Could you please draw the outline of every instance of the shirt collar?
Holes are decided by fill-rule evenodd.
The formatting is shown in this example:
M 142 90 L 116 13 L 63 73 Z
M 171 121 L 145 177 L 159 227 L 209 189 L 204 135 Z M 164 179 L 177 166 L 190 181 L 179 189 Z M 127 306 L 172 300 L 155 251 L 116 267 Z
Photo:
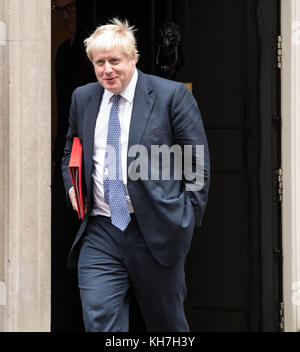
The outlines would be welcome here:
M 132 104 L 134 97 L 137 80 L 138 76 L 137 69 L 135 69 L 134 73 L 129 83 L 125 88 L 120 94 L 121 96 L 131 104 Z

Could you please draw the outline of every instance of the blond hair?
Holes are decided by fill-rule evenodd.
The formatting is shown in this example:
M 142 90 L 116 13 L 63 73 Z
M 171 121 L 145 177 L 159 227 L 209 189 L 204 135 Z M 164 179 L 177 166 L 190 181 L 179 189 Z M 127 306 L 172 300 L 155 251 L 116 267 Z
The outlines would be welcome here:
M 130 59 L 135 58 L 136 62 L 138 61 L 139 55 L 137 48 L 136 41 L 134 33 L 136 30 L 133 25 L 131 27 L 126 19 L 123 22 L 117 18 L 113 18 L 109 24 L 103 25 L 98 27 L 91 36 L 84 40 L 87 55 L 90 61 L 93 62 L 93 54 L 97 51 L 108 51 L 113 49 L 118 48 Z

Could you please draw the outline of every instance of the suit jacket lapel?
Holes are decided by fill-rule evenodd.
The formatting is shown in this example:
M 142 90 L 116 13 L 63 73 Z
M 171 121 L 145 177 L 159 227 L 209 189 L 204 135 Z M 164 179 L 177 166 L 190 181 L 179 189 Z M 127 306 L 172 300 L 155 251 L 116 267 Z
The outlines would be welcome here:
M 92 179 L 93 159 L 94 135 L 96 123 L 97 118 L 103 93 L 104 90 L 100 84 L 97 84 L 94 90 L 91 94 L 86 103 L 86 107 L 84 110 L 84 120 L 83 143 L 84 159 L 86 184 L 87 186 L 87 194 L 89 200 L 91 195 L 90 193 L 92 189 L 91 186 Z
M 153 107 L 154 102 L 155 98 L 153 94 L 153 90 L 148 81 L 147 76 L 138 70 L 138 79 L 135 92 L 132 114 L 131 119 L 129 136 L 128 145 L 128 149 L 132 146 L 140 143 L 143 136 L 146 125 Z M 132 158 L 127 158 L 128 166 Z

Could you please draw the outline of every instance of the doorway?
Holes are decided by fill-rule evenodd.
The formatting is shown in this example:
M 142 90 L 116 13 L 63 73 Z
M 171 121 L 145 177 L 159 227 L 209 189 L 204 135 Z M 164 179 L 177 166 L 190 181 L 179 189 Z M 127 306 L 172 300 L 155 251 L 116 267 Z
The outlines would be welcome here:
M 77 1 L 77 39 L 79 43 L 99 25 L 114 17 L 126 18 L 137 27 L 137 41 L 141 58 L 137 66 L 146 73 L 161 75 L 161 71 L 157 63 L 158 31 L 162 24 L 171 20 L 179 26 L 180 32 L 179 56 L 180 60 L 172 79 L 189 84 L 201 110 L 208 139 L 212 164 L 211 183 L 208 205 L 201 230 L 195 232 L 191 248 L 186 264 L 186 272 L 188 291 L 185 308 L 189 323 L 192 331 L 280 331 L 282 288 L 281 204 L 278 192 L 278 179 L 281 162 L 280 137 L 280 72 L 277 61 L 277 39 L 280 32 L 280 2 L 272 0 L 170 0 L 166 1 L 150 0 L 141 2 L 133 0 L 123 2 L 117 0 L 109 4 L 93 0 Z M 80 303 L 76 283 L 76 271 L 62 274 L 61 269 L 72 241 L 72 234 L 62 238 L 57 232 L 53 234 L 52 251 L 53 279 L 52 292 L 52 331 L 83 330 Z M 79 71 L 78 85 L 95 79 L 82 53 L 83 49 L 79 44 L 74 73 Z M 132 329 L 137 330 L 142 327 L 140 314 L 136 302 L 132 304 Z M 63 234 L 66 230 L 59 225 L 66 222 L 57 215 L 54 220 Z M 57 210 L 57 200 L 53 196 L 53 208 Z

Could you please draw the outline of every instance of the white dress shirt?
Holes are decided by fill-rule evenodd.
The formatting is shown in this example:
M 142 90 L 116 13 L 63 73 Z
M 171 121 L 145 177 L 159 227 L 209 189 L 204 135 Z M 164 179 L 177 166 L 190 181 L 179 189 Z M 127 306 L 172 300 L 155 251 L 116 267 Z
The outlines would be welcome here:
M 92 175 L 93 181 L 93 187 L 94 203 L 91 215 L 98 215 L 111 216 L 109 206 L 104 199 L 104 188 L 103 184 L 104 168 L 105 154 L 106 150 L 108 127 L 110 111 L 112 106 L 112 99 L 113 93 L 105 89 L 103 93 L 102 99 L 96 123 L 94 138 L 93 169 Z M 121 96 L 118 105 L 118 112 L 121 130 L 121 157 L 123 182 L 125 186 L 126 201 L 131 214 L 133 210 L 127 188 L 127 154 L 129 134 L 130 124 L 134 97 L 138 74 L 136 69 L 133 76 L 127 87 L 119 94 Z

